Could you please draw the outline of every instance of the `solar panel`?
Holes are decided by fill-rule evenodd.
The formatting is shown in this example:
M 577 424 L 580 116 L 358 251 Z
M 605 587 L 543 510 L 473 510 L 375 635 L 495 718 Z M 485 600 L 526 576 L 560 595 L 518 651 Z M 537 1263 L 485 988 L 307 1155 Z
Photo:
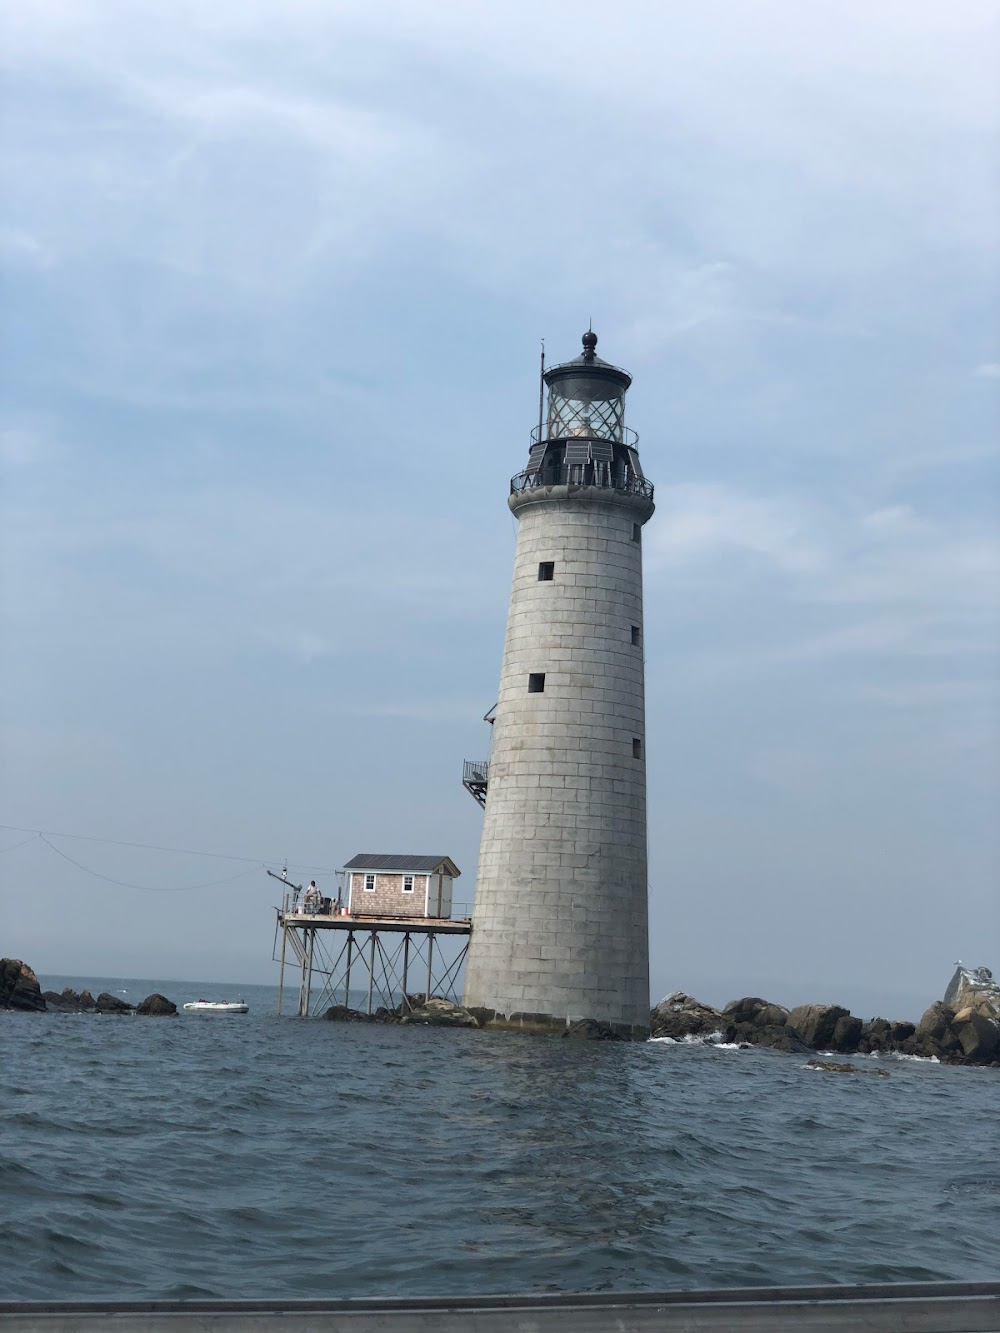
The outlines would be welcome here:
M 583 441 L 571 441 L 566 443 L 566 454 L 565 461 L 567 465 L 586 464 L 589 460 L 590 440 Z
M 605 462 L 609 463 L 613 461 L 613 448 L 611 443 L 607 441 L 597 440 L 591 441 L 591 455 L 594 463 Z
M 637 478 L 644 481 L 644 475 L 639 460 L 637 451 L 629 446 L 627 451 L 631 469 Z
M 542 461 L 546 450 L 546 444 L 542 442 L 531 446 L 529 454 L 529 458 L 526 472 L 531 473 L 537 472 L 541 466 Z

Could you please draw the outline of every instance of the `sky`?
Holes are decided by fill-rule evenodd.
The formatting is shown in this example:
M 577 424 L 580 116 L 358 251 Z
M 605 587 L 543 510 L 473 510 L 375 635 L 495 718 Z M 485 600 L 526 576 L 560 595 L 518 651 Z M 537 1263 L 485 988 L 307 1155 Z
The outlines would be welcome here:
M 956 959 L 1000 969 L 1000 329 L 998 325 L 1000 10 L 990 2 L 805 5 L 787 0 L 472 5 L 454 0 L 34 0 L 2 16 L 0 655 L 0 949 L 47 973 L 273 981 L 274 867 L 335 887 L 334 870 L 362 850 L 450 854 L 462 871 L 455 898 L 472 900 L 482 813 L 461 786 L 462 760 L 487 754 L 516 533 L 505 500 L 536 416 L 539 339 L 552 362 L 573 357 L 591 319 L 602 355 L 634 374 L 627 410 L 658 505 L 644 538 L 652 1000 L 679 988 L 715 1005 L 751 993 L 779 1002 L 837 1001 L 866 1016 L 915 1017 L 944 991 Z

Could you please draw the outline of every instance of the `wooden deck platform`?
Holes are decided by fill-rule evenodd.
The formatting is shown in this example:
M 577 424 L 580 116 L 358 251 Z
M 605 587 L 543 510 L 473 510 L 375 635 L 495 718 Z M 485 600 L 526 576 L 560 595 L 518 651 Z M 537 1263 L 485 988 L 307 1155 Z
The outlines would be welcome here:
M 380 932 L 454 935 L 458 936 L 471 934 L 472 926 L 470 919 L 457 920 L 448 918 L 349 916 L 332 914 L 284 912 L 279 910 L 278 917 L 280 926 L 314 928 L 323 930 L 360 931 L 376 930 Z

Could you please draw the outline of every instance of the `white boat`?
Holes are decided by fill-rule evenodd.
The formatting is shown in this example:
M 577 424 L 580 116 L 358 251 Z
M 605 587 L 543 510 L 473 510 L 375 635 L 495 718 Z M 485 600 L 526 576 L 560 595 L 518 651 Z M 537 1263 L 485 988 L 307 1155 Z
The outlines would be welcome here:
M 249 1005 L 241 999 L 236 1001 L 213 1001 L 200 999 L 196 1001 L 183 1004 L 183 1009 L 188 1012 L 203 1013 L 246 1014 L 249 1010 Z

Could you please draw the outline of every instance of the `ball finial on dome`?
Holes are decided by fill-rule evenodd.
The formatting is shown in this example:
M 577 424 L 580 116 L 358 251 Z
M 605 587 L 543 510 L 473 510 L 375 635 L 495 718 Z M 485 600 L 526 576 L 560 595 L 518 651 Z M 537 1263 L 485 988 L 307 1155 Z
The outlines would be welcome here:
M 588 330 L 582 337 L 585 358 L 589 360 L 593 358 L 598 340 L 597 336 L 592 330 Z

